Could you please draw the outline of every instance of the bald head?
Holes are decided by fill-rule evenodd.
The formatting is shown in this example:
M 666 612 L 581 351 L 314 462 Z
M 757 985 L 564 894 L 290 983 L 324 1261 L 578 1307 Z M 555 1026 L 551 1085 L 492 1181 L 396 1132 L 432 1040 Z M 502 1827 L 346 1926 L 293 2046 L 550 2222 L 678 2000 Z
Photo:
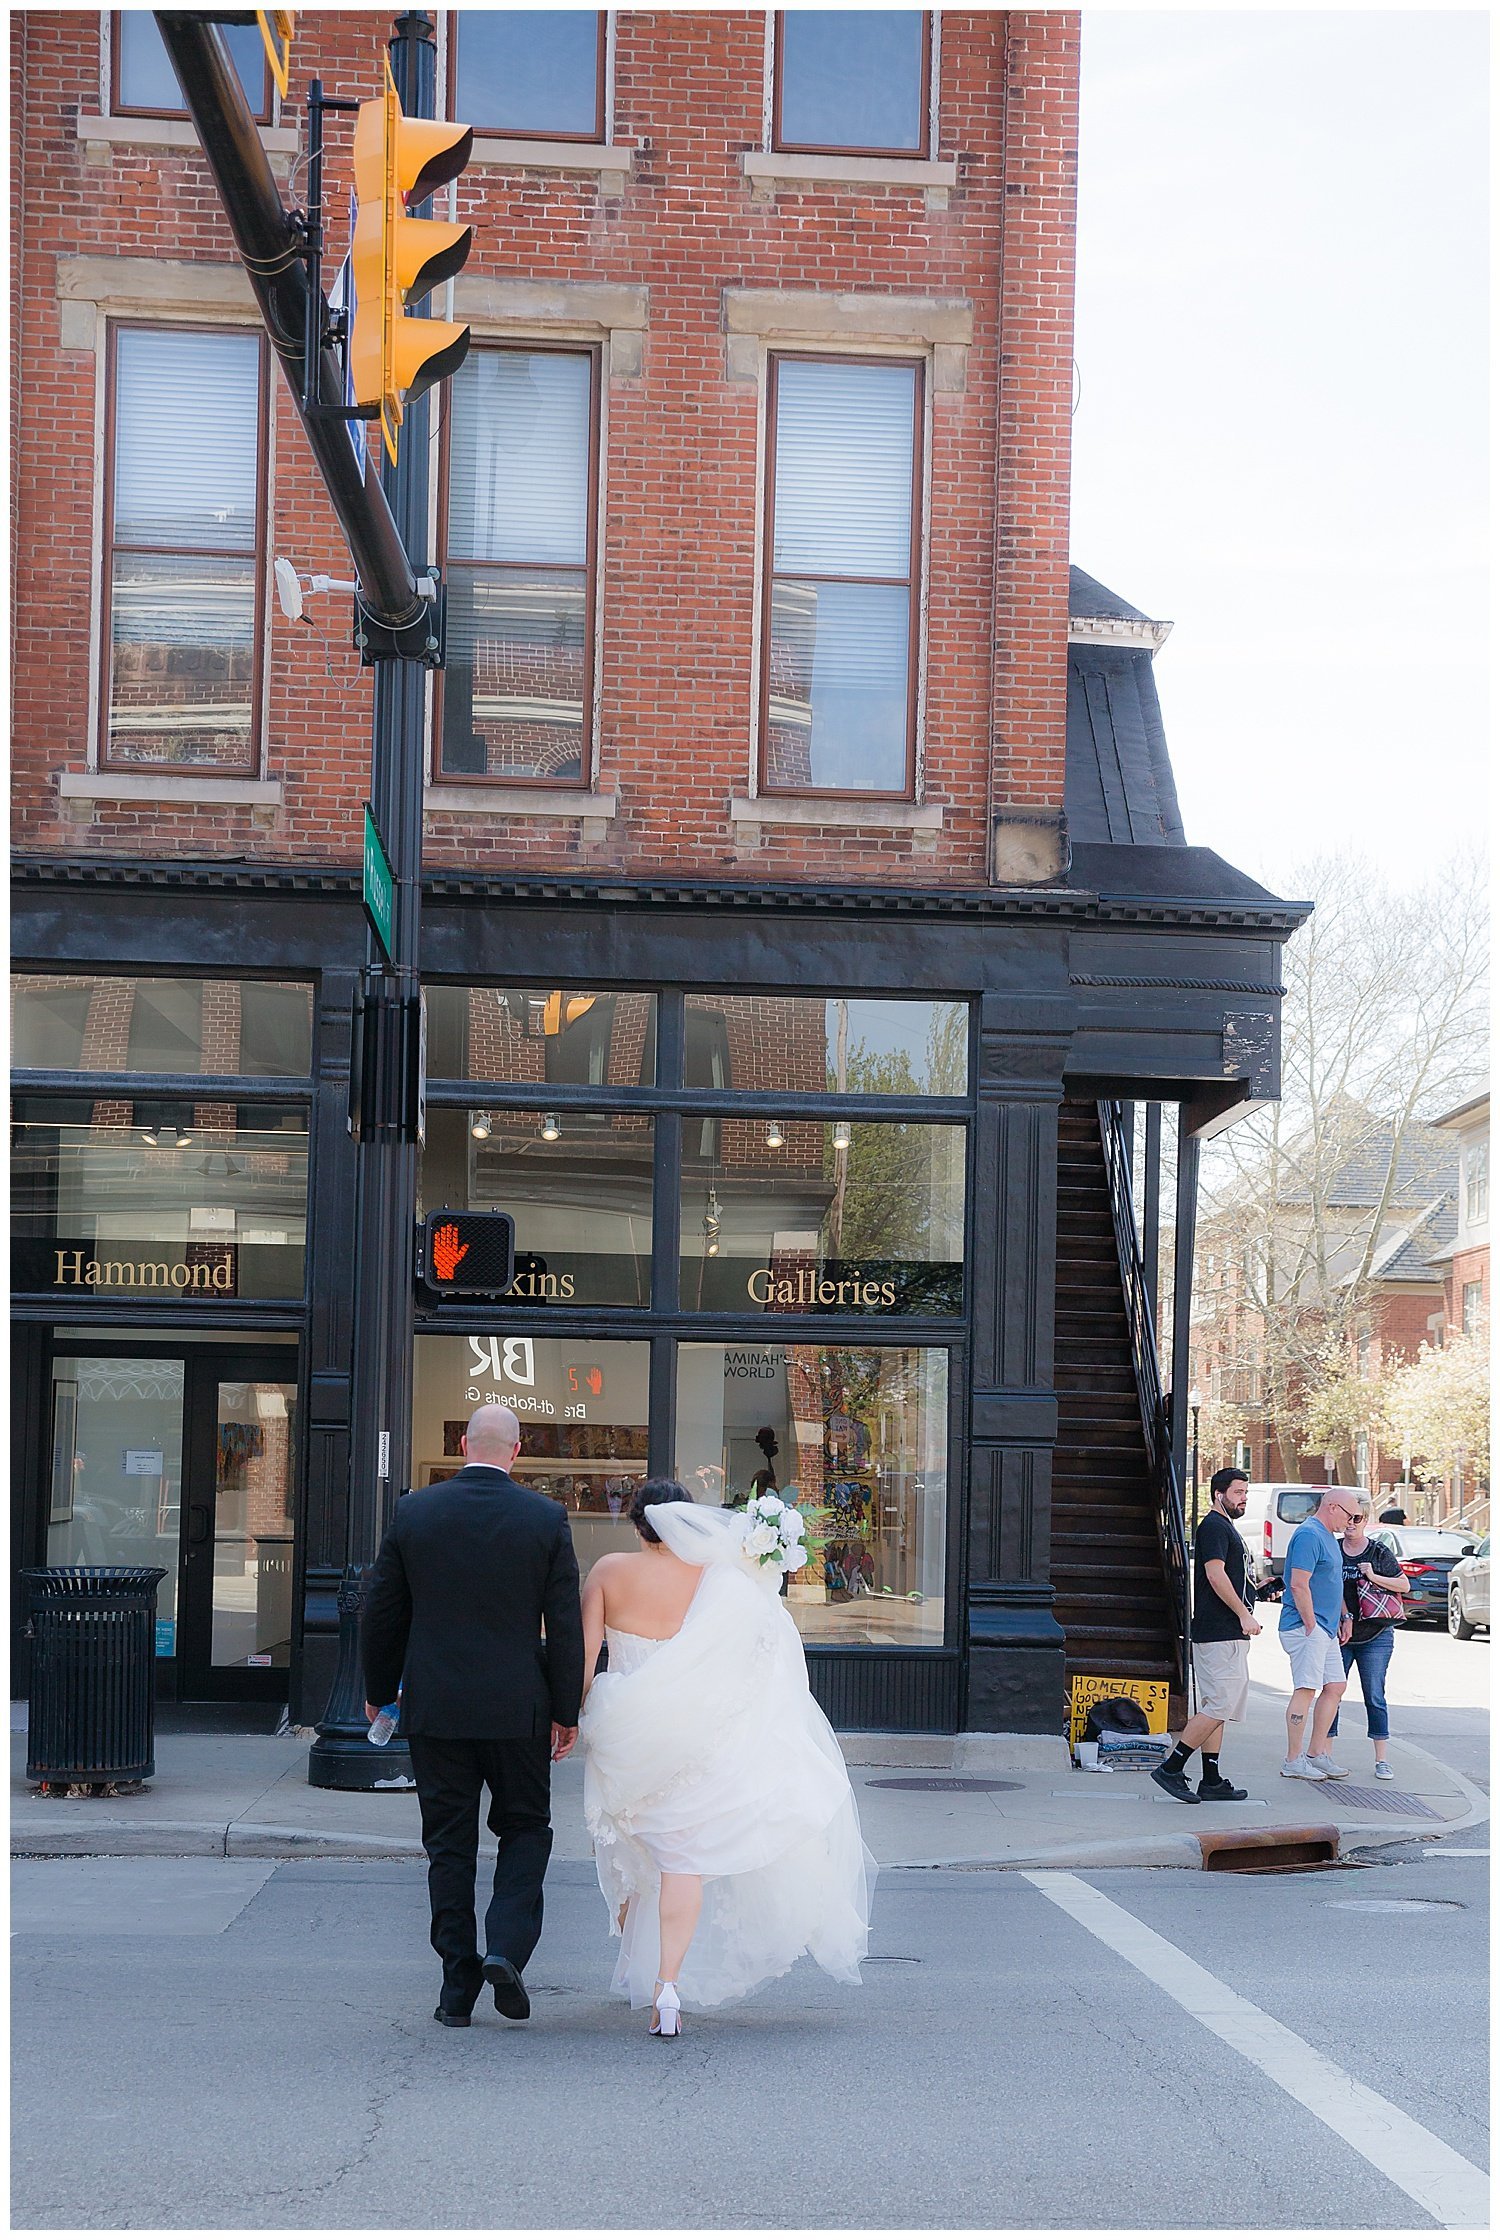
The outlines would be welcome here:
M 508 1470 L 516 1457 L 520 1442 L 520 1423 L 515 1412 L 505 1404 L 487 1404 L 476 1410 L 469 1420 L 461 1446 L 468 1462 L 485 1464 Z

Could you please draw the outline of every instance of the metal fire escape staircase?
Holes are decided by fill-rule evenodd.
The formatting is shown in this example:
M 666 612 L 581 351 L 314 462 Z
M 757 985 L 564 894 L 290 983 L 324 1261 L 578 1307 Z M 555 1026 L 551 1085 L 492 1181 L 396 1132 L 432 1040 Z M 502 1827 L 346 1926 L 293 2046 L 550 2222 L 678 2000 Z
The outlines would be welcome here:
M 1130 1151 L 1124 1113 L 1118 1103 L 1064 1103 L 1060 1116 L 1055 1364 L 1060 1423 L 1053 1467 L 1052 1532 L 1055 1614 L 1065 1633 L 1067 1677 L 1083 1674 L 1167 1681 L 1173 1721 L 1185 1714 L 1188 1556 L 1181 1484 L 1175 1463 L 1157 1346 L 1155 1318 L 1132 1200 Z

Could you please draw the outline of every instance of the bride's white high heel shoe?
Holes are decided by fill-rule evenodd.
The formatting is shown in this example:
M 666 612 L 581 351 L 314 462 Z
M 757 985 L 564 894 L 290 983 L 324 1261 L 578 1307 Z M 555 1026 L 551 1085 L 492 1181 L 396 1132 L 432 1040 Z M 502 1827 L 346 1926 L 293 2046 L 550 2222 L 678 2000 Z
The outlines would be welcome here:
M 680 2001 L 675 1984 L 667 1982 L 658 1982 L 655 2003 L 655 2018 L 649 2034 L 665 2038 L 681 2037 L 682 2029 Z

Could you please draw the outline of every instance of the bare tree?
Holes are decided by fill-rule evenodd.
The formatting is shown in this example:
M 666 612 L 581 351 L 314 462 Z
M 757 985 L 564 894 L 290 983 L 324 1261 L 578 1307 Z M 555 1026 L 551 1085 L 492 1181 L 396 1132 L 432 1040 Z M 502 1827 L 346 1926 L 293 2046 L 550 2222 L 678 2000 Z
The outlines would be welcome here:
M 1330 1381 L 1367 1313 L 1378 1256 L 1401 1224 L 1441 1195 L 1452 1152 L 1423 1126 L 1425 1120 L 1481 1084 L 1487 1067 L 1487 918 L 1485 876 L 1477 856 L 1465 856 L 1422 888 L 1396 891 L 1360 860 L 1322 858 L 1305 865 L 1293 884 L 1318 907 L 1284 952 L 1283 1096 L 1206 1146 L 1202 1172 L 1202 1250 L 1216 1262 L 1216 1287 L 1204 1290 L 1201 1253 L 1195 1323 L 1219 1315 L 1237 1333 L 1238 1367 L 1285 1458 L 1320 1449 L 1329 1429 Z M 1345 1419 L 1355 1393 L 1339 1394 Z

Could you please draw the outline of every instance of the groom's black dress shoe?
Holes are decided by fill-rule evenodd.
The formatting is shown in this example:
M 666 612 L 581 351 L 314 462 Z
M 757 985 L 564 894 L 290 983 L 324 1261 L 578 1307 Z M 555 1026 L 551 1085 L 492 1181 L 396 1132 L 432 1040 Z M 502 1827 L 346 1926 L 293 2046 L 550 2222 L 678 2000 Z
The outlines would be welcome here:
M 434 2019 L 448 2027 L 470 2027 L 471 2013 L 469 2009 L 459 2010 L 446 2008 L 440 2004 L 434 2009 Z
M 530 2002 L 520 1973 L 508 1959 L 498 1955 L 487 1955 L 483 1964 L 484 1979 L 492 1986 L 497 2010 L 508 2019 L 522 2020 L 530 2017 Z

